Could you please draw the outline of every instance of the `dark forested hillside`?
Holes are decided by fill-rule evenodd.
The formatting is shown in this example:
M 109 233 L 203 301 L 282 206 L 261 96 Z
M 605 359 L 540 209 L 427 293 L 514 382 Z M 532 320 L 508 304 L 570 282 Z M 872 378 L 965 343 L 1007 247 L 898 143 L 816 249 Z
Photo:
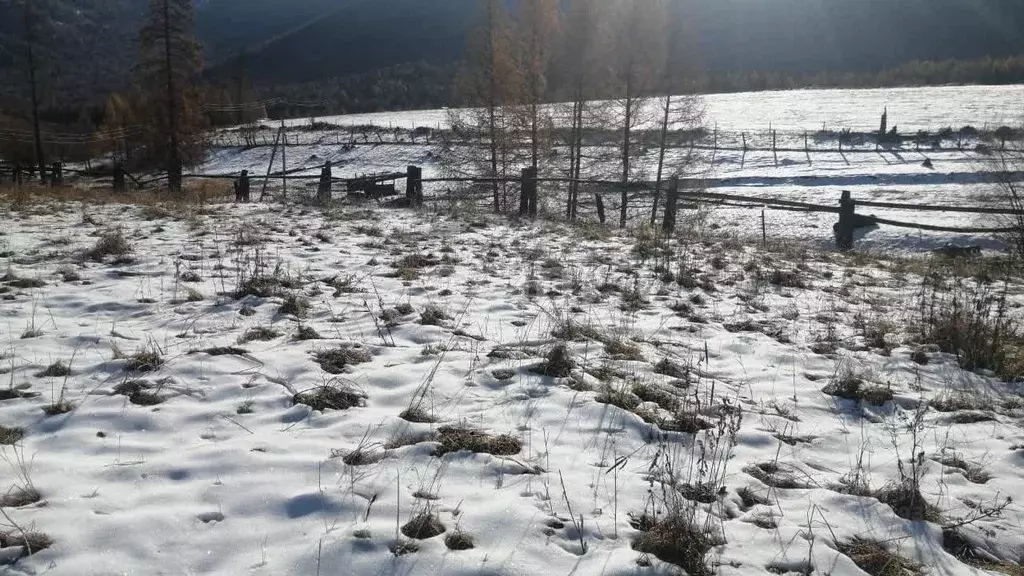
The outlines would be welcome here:
M 746 81 L 752 71 L 773 73 L 763 85 L 786 87 L 785 77 L 799 76 L 827 81 L 844 72 L 865 73 L 915 60 L 961 59 L 1024 54 L 1024 1 L 1009 0 L 673 0 L 681 4 L 698 38 L 696 59 L 703 68 L 726 81 L 709 82 L 709 87 L 758 87 L 758 82 Z M 376 106 L 366 94 L 352 95 L 351 89 L 391 90 L 395 85 L 408 86 L 410 66 L 428 66 L 432 82 L 444 77 L 443 70 L 451 70 L 462 53 L 465 35 L 474 21 L 478 0 L 198 0 L 198 30 L 210 79 L 243 78 L 274 89 L 291 95 L 342 94 L 371 108 Z M 33 0 L 37 6 L 45 6 L 54 32 L 45 41 L 43 94 L 46 102 L 87 102 L 130 83 L 136 58 L 135 34 L 147 0 Z M 22 83 L 19 0 L 0 0 L 0 99 L 9 103 L 19 101 Z M 412 94 L 398 101 L 420 102 L 444 96 L 435 86 L 423 94 Z M 394 69 L 401 81 L 390 79 Z

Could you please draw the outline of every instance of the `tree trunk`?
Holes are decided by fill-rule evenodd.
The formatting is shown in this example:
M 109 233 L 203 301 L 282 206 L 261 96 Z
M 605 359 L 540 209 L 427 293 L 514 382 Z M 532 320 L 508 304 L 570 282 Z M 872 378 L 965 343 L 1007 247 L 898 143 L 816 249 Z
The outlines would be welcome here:
M 654 193 L 654 199 L 652 211 L 651 222 L 652 227 L 656 225 L 659 200 L 663 175 L 664 162 L 666 153 L 668 128 L 672 101 L 672 97 L 670 93 L 666 98 L 664 106 L 664 111 L 661 128 L 659 152 L 659 158 L 656 177 Z
M 170 191 L 176 194 L 181 192 L 182 186 L 182 164 L 180 156 L 177 125 L 176 96 L 174 87 L 171 44 L 171 33 L 169 0 L 163 0 L 165 59 L 165 64 L 167 95 L 167 103 L 169 138 L 168 165 L 168 182 Z
M 45 159 L 41 135 L 38 96 L 34 47 L 35 40 L 34 35 L 34 22 L 32 13 L 31 0 L 25 0 L 24 10 L 24 20 L 30 85 L 33 126 L 34 148 L 36 164 L 39 170 L 40 179 L 45 182 Z
M 622 164 L 623 164 L 621 200 L 620 219 L 620 228 L 625 228 L 627 223 L 628 195 L 628 188 L 630 169 L 630 157 L 633 102 L 634 98 L 632 92 L 632 79 L 628 78 L 626 82 L 625 107 L 625 115 L 623 135 Z M 629 76 L 633 76 L 630 72 Z

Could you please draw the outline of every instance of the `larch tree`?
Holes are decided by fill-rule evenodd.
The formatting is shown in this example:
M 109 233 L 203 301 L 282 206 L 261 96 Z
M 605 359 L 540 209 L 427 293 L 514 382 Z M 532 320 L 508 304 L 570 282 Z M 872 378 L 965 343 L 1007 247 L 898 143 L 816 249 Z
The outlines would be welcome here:
M 569 0 L 566 10 L 564 27 L 556 63 L 556 78 L 559 84 L 558 95 L 568 103 L 561 106 L 569 128 L 565 144 L 568 149 L 568 165 L 564 173 L 569 180 L 566 210 L 566 220 L 576 220 L 579 200 L 580 182 L 582 173 L 584 133 L 589 111 L 594 105 L 592 101 L 598 97 L 603 73 L 602 66 L 605 61 L 600 51 L 604 44 L 600 17 L 602 8 L 607 2 L 603 0 Z
M 518 40 L 524 88 L 523 118 L 530 145 L 530 166 L 536 170 L 540 164 L 541 148 L 550 143 L 550 129 L 552 122 L 550 109 L 543 107 L 548 98 L 549 80 L 555 54 L 556 42 L 561 26 L 561 17 L 558 0 L 521 0 L 519 7 L 518 30 Z
M 679 4 L 668 9 L 665 51 L 665 65 L 659 79 L 657 88 L 661 95 L 657 98 L 659 117 L 658 159 L 655 178 L 653 206 L 651 216 L 651 227 L 656 224 L 661 193 L 667 170 L 666 161 L 670 131 L 694 130 L 702 124 L 704 117 L 704 107 L 702 99 L 697 95 L 691 79 L 695 71 L 694 52 L 691 42 L 694 38 Z M 691 153 L 682 163 L 670 170 L 672 176 L 678 176 L 696 161 Z
M 494 210 L 500 212 L 508 208 L 508 187 L 505 181 L 514 162 L 515 144 L 511 107 L 522 102 L 523 86 L 522 72 L 515 48 L 513 24 L 503 0 L 486 0 L 479 23 L 468 39 L 465 59 L 456 81 L 456 91 L 467 108 L 449 110 L 449 120 L 455 140 L 472 142 L 470 146 L 461 146 L 458 141 L 452 145 L 443 145 L 442 158 L 450 172 L 463 173 L 467 167 L 490 180 Z M 470 157 L 464 157 L 462 152 L 468 153 Z
M 202 118 L 199 108 L 199 94 L 194 83 L 201 69 L 200 47 L 193 35 L 195 9 L 192 0 L 150 0 L 148 15 L 140 34 L 141 60 L 139 70 L 142 87 L 149 105 L 156 110 L 154 128 L 150 144 L 164 160 L 170 192 L 177 193 L 181 192 L 183 164 L 199 161 L 202 154 L 201 134 Z
M 658 80 L 664 67 L 666 17 L 667 13 L 667 0 L 645 0 L 639 3 L 632 0 L 618 0 L 614 13 L 614 53 L 611 61 L 613 78 L 616 83 L 618 116 L 618 123 L 622 131 L 622 139 L 620 144 L 621 164 L 621 188 L 620 227 L 626 227 L 628 219 L 628 194 L 634 168 L 635 131 L 650 120 L 650 108 L 645 106 L 648 94 L 657 87 Z
M 29 100 L 32 129 L 32 155 L 33 163 L 39 171 L 40 178 L 45 180 L 46 157 L 42 138 L 40 117 L 42 64 L 47 42 L 52 36 L 53 30 L 49 20 L 52 10 L 48 0 L 10 0 L 9 4 L 16 8 L 21 17 L 21 54 L 15 57 L 21 60 L 24 68 L 26 92 Z

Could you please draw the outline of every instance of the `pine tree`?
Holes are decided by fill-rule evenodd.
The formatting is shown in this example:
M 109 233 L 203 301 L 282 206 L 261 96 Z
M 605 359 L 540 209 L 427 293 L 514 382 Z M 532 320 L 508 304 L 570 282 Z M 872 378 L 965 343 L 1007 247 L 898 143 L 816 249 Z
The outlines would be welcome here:
M 182 186 L 182 171 L 184 163 L 198 161 L 202 153 L 200 128 L 202 123 L 197 92 L 194 83 L 201 69 L 199 44 L 193 36 L 195 12 L 192 0 L 150 0 L 148 17 L 140 34 L 141 60 L 139 70 L 143 89 L 147 97 L 147 102 L 158 111 L 152 142 L 163 154 L 171 193 L 180 193 Z

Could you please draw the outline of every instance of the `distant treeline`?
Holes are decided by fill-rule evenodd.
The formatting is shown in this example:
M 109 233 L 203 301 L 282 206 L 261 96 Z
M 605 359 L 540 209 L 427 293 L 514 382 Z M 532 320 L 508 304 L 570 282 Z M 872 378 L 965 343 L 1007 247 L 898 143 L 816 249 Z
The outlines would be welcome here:
M 270 105 L 267 110 L 272 118 L 436 108 L 457 104 L 451 89 L 457 69 L 456 65 L 438 65 L 420 62 L 342 78 L 298 84 L 257 86 L 256 90 L 261 99 L 281 98 L 292 103 Z M 1007 58 L 986 58 L 974 60 L 919 60 L 879 71 L 858 72 L 828 71 L 804 74 L 757 71 L 739 71 L 704 73 L 692 80 L 697 91 L 704 93 L 727 93 L 806 88 L 868 88 L 962 84 L 1003 85 L 1024 83 L 1024 55 Z
M 356 75 L 298 84 L 258 85 L 254 90 L 259 99 L 284 101 L 266 106 L 270 118 L 290 118 L 322 115 L 437 108 L 459 104 L 452 92 L 453 79 L 457 71 L 456 64 L 442 65 L 419 62 Z M 1024 83 L 1024 55 L 1007 58 L 987 58 L 972 60 L 913 61 L 894 68 L 871 72 L 820 72 L 807 74 L 755 71 L 738 71 L 703 74 L 692 80 L 697 90 L 704 93 L 725 93 L 806 88 L 864 88 L 961 84 L 1003 85 Z M 63 125 L 98 125 L 103 117 L 103 105 L 84 107 L 49 106 L 42 113 L 48 123 Z

